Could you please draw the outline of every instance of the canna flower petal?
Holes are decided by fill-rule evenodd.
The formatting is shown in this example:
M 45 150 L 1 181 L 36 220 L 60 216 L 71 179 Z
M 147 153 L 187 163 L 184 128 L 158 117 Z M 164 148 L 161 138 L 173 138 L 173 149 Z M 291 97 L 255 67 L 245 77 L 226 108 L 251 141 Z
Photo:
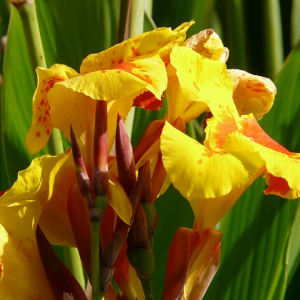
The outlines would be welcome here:
M 71 153 L 67 153 L 52 157 L 47 155 L 34 159 L 29 167 L 25 170 L 19 172 L 18 178 L 12 187 L 1 198 L 1 203 L 9 205 L 20 201 L 31 200 L 39 203 L 43 208 L 39 222 L 40 226 L 47 237 L 52 244 L 68 245 L 75 246 L 74 239 L 71 229 L 69 219 L 67 215 L 67 202 L 69 187 L 76 182 L 76 176 L 74 164 L 72 160 Z
M 300 154 L 290 152 L 270 138 L 261 128 L 252 115 L 248 116 L 242 116 L 239 120 L 239 124 L 241 127 L 240 132 L 234 132 L 227 137 L 222 151 L 232 151 L 243 147 L 248 149 L 245 156 L 244 161 L 248 162 L 249 157 L 255 152 L 259 154 L 265 165 L 265 175 L 266 181 L 269 186 L 265 191 L 266 194 L 274 194 L 287 199 L 294 199 L 300 197 Z
M 227 70 L 232 79 L 233 83 L 233 99 L 240 116 L 241 115 L 246 115 L 251 113 L 258 119 L 262 118 L 271 108 L 273 104 L 276 93 L 276 87 L 270 79 L 250 74 L 244 71 L 238 70 Z
M 222 235 L 221 231 L 213 229 L 206 229 L 200 236 L 200 242 L 194 250 L 190 263 L 190 269 L 188 274 L 188 278 L 184 290 L 184 299 L 186 300 L 199 299 L 203 298 L 218 268 L 220 261 L 220 255 L 221 239 Z
M 217 34 L 211 29 L 206 29 L 192 36 L 186 40 L 183 44 L 185 46 L 202 55 L 203 56 L 213 60 L 220 60 L 226 62 L 228 58 L 229 54 L 229 50 L 224 46 L 221 40 Z
M 48 93 L 55 83 L 69 79 L 74 77 L 79 74 L 73 69 L 63 65 L 55 64 L 50 69 L 46 69 L 38 67 L 36 71 L 37 71 L 38 81 L 38 86 L 33 97 L 33 109 L 32 124 L 27 136 L 25 143 L 28 148 L 30 153 L 32 154 L 39 151 L 45 146 L 48 141 L 51 132 L 53 128 L 50 112 L 50 107 L 48 99 Z
M 107 194 L 108 202 L 117 214 L 123 221 L 124 222 L 129 225 L 131 222 L 132 215 L 133 211 L 131 203 L 124 190 L 118 179 L 114 173 L 112 172 L 108 172 L 109 181 L 108 190 Z
M 226 70 L 226 66 L 222 61 L 205 58 L 191 49 L 184 47 L 174 47 L 170 55 L 171 62 L 168 68 L 169 83 L 167 91 L 168 105 L 168 121 L 171 123 L 180 116 L 185 123 L 198 116 L 205 111 L 211 111 L 214 115 L 218 115 L 223 109 L 229 110 L 234 114 L 236 114 L 235 104 L 232 100 L 232 81 Z
M 162 299 L 166 300 L 181 299 L 189 300 L 198 299 L 202 299 L 208 287 L 218 268 L 220 260 L 220 247 L 222 234 L 220 230 L 208 229 L 201 234 L 194 229 L 184 228 L 179 228 L 176 233 L 172 241 L 168 255 L 166 277 L 165 285 Z
M 55 85 L 54 88 L 57 94 L 60 93 L 62 88 L 67 88 L 75 92 L 81 93 L 96 100 L 107 100 L 105 101 L 115 100 L 129 96 L 139 92 L 141 93 L 146 90 L 150 91 L 159 99 L 165 88 L 167 80 L 164 63 L 158 55 L 147 58 L 139 59 L 129 62 L 125 62 L 109 70 L 100 70 L 85 74 L 60 83 Z
M 263 163 L 258 154 L 253 156 L 248 165 L 244 165 L 240 159 L 228 153 L 214 151 L 207 148 L 198 142 L 177 130 L 166 121 L 161 137 L 161 150 L 163 158 L 163 163 L 168 175 L 176 189 L 178 189 L 185 198 L 190 201 L 195 198 L 199 199 L 204 198 L 215 198 L 226 195 L 233 189 L 238 188 L 246 184 L 255 173 L 257 169 L 261 167 Z
M 170 28 L 158 28 L 152 31 L 133 37 L 98 54 L 92 54 L 85 58 L 81 66 L 80 71 L 83 74 L 100 70 L 106 70 L 114 68 L 118 65 L 133 60 L 138 57 L 143 56 L 159 54 L 160 58 L 169 54 L 172 48 L 176 45 L 180 44 L 184 41 L 186 32 L 194 23 L 193 21 L 182 24 L 172 31 Z
M 19 199 L 19 202 L 8 204 L 5 198 L 0 203 L 0 264 L 3 268 L 3 275 L 0 281 L 0 298 L 9 300 L 20 299 L 41 299 L 54 300 L 56 297 L 49 282 L 41 261 L 36 239 L 35 234 L 37 223 L 42 212 L 42 207 L 37 201 L 25 200 Z
M 166 276 L 164 289 L 162 298 L 165 300 L 179 299 L 183 292 L 184 286 L 186 282 L 189 268 L 189 264 L 193 251 L 199 243 L 199 234 L 195 231 L 191 229 L 187 228 L 181 227 L 176 232 L 171 244 L 168 255 L 166 270 Z

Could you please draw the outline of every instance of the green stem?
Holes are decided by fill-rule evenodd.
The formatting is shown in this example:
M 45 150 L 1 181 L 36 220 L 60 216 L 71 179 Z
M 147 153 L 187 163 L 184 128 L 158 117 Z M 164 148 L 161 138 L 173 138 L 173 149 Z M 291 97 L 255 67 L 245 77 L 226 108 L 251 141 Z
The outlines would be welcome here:
M 61 153 L 64 152 L 60 130 L 56 129 L 58 128 L 53 128 L 50 138 L 48 142 L 48 151 L 50 155 L 56 155 Z
M 294 0 L 292 1 L 291 18 L 291 45 L 292 47 L 296 45 L 300 38 L 300 0 Z
M 40 34 L 40 32 L 36 12 L 35 3 L 29 1 L 22 4 L 16 5 L 16 7 L 19 13 L 21 18 L 24 31 L 27 45 L 28 49 L 33 72 L 38 65 L 45 68 L 47 67 L 44 52 Z
M 92 239 L 92 278 L 91 282 L 92 286 L 92 299 L 94 300 L 98 300 L 103 298 L 103 294 L 101 293 L 100 284 L 100 261 L 99 257 L 100 245 L 100 240 L 99 236 L 100 226 L 101 222 L 99 221 L 93 220 L 95 221 L 91 221 Z
M 226 36 L 229 42 L 226 46 L 230 49 L 230 61 L 227 62 L 235 68 L 243 69 L 247 69 L 246 62 L 246 45 L 245 36 L 246 38 L 245 30 L 245 26 L 244 22 L 243 13 L 242 0 L 228 0 L 223 4 L 225 4 L 226 14 L 227 15 L 226 22 L 228 22 L 226 29 Z
M 90 212 L 90 216 L 92 235 L 92 276 L 91 280 L 92 288 L 92 300 L 101 300 L 104 296 L 105 291 L 101 291 L 100 280 L 100 255 L 102 251 L 101 247 L 100 238 L 100 232 L 101 220 L 107 206 L 107 199 L 104 195 L 103 197 L 96 197 L 94 200 L 94 208 L 92 208 Z
M 143 33 L 144 20 L 145 0 L 132 0 L 131 8 L 129 32 L 130 37 L 136 36 L 137 35 Z
M 151 280 L 140 279 L 142 285 L 146 300 L 154 300 L 154 298 L 152 288 Z
M 264 27 L 263 25 L 264 33 L 264 54 L 266 65 L 266 76 L 272 78 L 273 78 L 280 69 L 283 63 L 283 46 L 282 31 L 280 11 L 280 5 L 278 0 L 266 0 L 261 3 L 263 3 Z
M 80 262 L 80 257 L 77 248 L 67 247 L 63 247 L 64 257 L 64 262 L 66 266 L 67 266 L 69 270 L 73 270 L 73 274 L 76 279 L 83 289 L 84 290 L 86 285 L 85 282 L 84 274 L 82 266 L 78 267 L 78 262 Z
M 131 6 L 130 17 L 129 33 L 129 37 L 132 37 L 137 35 L 143 33 L 144 19 L 145 4 L 145 0 L 132 0 Z M 128 115 L 125 123 L 126 129 L 130 138 L 131 138 L 134 119 L 135 112 L 135 108 L 133 106 L 130 111 Z

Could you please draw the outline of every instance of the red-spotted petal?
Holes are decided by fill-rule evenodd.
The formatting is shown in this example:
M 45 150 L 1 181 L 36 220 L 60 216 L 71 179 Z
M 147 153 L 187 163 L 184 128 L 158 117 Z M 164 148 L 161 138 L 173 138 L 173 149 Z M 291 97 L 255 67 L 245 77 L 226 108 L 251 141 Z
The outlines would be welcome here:
M 231 77 L 233 81 L 233 99 L 240 115 L 247 115 L 253 113 L 256 119 L 262 118 L 271 108 L 273 104 L 276 93 L 276 88 L 274 84 L 270 79 L 250 74 L 244 71 L 238 70 L 228 70 L 228 72 Z
M 172 31 L 170 28 L 158 28 L 152 31 L 133 37 L 98 54 L 92 54 L 85 58 L 80 68 L 81 73 L 83 74 L 100 70 L 107 70 L 115 67 L 125 62 L 131 61 L 138 57 L 146 55 L 153 55 L 158 54 L 162 57 L 167 55 L 175 44 L 181 44 L 185 38 L 185 34 L 189 27 L 195 23 L 193 21 L 184 23 Z
M 204 58 L 200 55 L 189 48 L 176 46 L 172 51 L 170 55 L 171 62 L 168 68 L 168 74 L 170 79 L 167 91 L 168 105 L 168 121 L 172 122 L 175 119 L 180 116 L 185 122 L 185 123 L 196 117 L 204 111 L 209 110 L 216 116 L 224 111 L 230 111 L 237 116 L 237 112 L 232 97 L 232 81 L 227 72 L 225 64 L 220 61 Z M 195 102 L 201 105 L 193 106 Z M 178 78 L 173 79 L 174 75 Z
M 244 186 L 250 179 L 263 162 L 258 155 L 254 156 L 252 160 L 253 165 L 249 164 L 245 165 L 239 158 L 229 153 L 219 152 L 211 150 L 177 130 L 166 121 L 161 137 L 161 150 L 165 169 L 173 184 L 187 200 L 206 198 L 214 198 L 226 195 L 233 189 Z
M 50 109 L 51 108 L 48 99 L 48 93 L 53 87 L 56 82 L 60 82 L 77 76 L 78 74 L 77 72 L 67 66 L 55 64 L 51 68 L 47 69 L 42 68 L 38 67 L 37 70 L 38 80 L 38 84 L 37 88 L 33 97 L 33 109 L 32 124 L 25 141 L 30 153 L 35 153 L 42 149 L 47 143 L 51 132 L 54 127 L 52 123 Z

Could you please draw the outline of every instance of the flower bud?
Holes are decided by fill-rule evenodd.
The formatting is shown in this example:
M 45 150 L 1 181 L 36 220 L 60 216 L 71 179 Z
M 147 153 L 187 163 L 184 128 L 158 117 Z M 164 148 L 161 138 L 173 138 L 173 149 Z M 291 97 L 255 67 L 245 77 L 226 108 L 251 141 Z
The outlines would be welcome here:
M 120 115 L 118 115 L 117 123 L 116 138 L 116 154 L 117 158 L 118 174 L 119 180 L 128 196 L 136 182 L 135 168 L 135 164 L 132 147 L 129 137 L 126 130 L 125 125 Z
M 98 197 L 105 196 L 107 192 L 108 186 L 108 165 L 107 163 L 108 159 L 107 140 L 107 105 L 105 101 L 97 101 L 96 108 L 95 124 L 94 137 L 94 188 L 95 196 Z
M 72 148 L 73 159 L 75 164 L 76 170 L 77 179 L 79 188 L 81 193 L 84 197 L 86 201 L 86 203 L 89 209 L 91 209 L 92 205 L 91 190 L 91 186 L 90 182 L 89 177 L 86 170 L 83 158 L 81 154 L 80 149 L 73 131 L 72 126 L 70 126 L 70 134 L 71 138 Z

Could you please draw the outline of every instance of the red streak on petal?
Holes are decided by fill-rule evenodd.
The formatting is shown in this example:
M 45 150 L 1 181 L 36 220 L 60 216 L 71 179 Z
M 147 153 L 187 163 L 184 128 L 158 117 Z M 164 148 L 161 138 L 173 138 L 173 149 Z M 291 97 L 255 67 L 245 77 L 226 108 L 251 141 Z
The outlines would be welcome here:
M 43 106 L 44 102 L 45 102 L 43 98 L 40 103 L 41 106 Z
M 38 121 L 39 122 L 41 122 L 42 118 L 42 116 L 39 116 Z
M 106 70 L 101 70 L 101 73 L 106 73 Z
M 257 120 L 244 118 L 241 122 L 241 123 L 243 127 L 242 134 L 246 135 L 245 136 L 253 138 L 254 141 L 259 144 L 266 147 L 285 154 L 290 155 L 291 153 L 286 149 L 271 138 L 266 134 L 256 121 Z
M 40 137 L 40 132 L 37 132 L 36 135 L 36 137 Z
M 119 59 L 118 62 L 120 64 L 124 63 L 123 62 L 123 59 Z
M 256 86 L 263 86 L 265 85 L 261 82 L 259 82 L 254 85 Z
M 46 132 L 47 134 L 48 136 L 50 134 L 50 130 L 48 128 Z
M 271 174 L 269 174 L 267 175 L 268 183 L 269 187 L 265 190 L 265 193 L 270 194 L 275 193 L 279 193 L 282 195 L 286 195 L 290 190 L 290 188 L 286 179 L 280 177 L 276 177 Z
M 214 135 L 214 137 L 217 141 L 217 146 L 220 148 L 222 148 L 225 142 L 226 137 L 231 133 L 238 130 L 238 128 L 234 118 L 232 115 L 224 114 L 223 116 L 222 114 L 221 120 L 216 126 L 216 132 Z
M 201 159 L 200 158 L 197 162 L 197 164 L 201 164 L 203 160 Z
M 122 70 L 129 73 L 143 81 L 148 82 L 146 83 L 152 84 L 152 80 L 151 80 L 149 75 L 147 74 L 146 74 L 143 76 L 134 72 L 134 70 L 139 70 L 139 67 L 134 63 L 130 63 L 124 63 L 120 65 L 119 65 L 112 69 L 117 69 Z
M 264 90 L 260 89 L 253 89 L 254 92 L 259 92 L 257 93 L 264 92 Z
M 162 101 L 156 98 L 150 91 L 147 91 L 138 96 L 134 99 L 133 106 L 135 106 L 146 109 L 147 110 L 156 110 L 161 108 L 162 106 Z
M 49 111 L 47 109 L 45 113 L 47 114 L 45 115 L 49 115 Z
M 202 156 L 205 157 L 212 157 L 214 153 L 212 153 L 214 152 L 208 149 L 206 147 L 204 153 L 202 153 Z
M 197 84 L 195 83 L 197 82 L 193 82 L 193 85 L 199 92 L 200 90 Z
M 44 117 L 43 120 L 44 123 L 47 119 L 47 117 Z

